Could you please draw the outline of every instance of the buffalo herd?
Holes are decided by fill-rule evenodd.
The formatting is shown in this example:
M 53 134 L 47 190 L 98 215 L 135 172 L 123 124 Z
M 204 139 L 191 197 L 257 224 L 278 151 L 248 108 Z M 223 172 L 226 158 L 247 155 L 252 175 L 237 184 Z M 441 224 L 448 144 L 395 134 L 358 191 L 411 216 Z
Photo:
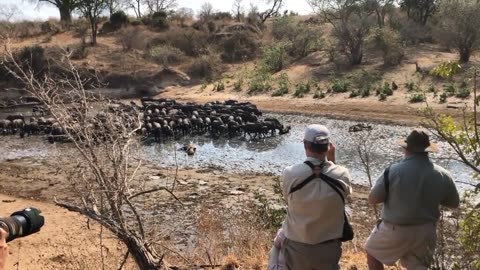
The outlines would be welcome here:
M 262 118 L 262 113 L 254 104 L 247 102 L 240 102 L 233 100 L 229 100 L 222 102 L 212 102 L 204 104 L 188 103 L 182 104 L 170 99 L 157 99 L 145 98 L 141 100 L 144 114 L 143 119 L 143 126 L 141 132 L 144 136 L 154 138 L 157 142 L 167 138 L 175 138 L 192 135 L 208 135 L 214 138 L 218 138 L 223 137 L 232 138 L 240 136 L 252 139 L 264 138 L 268 136 L 272 136 L 285 134 L 290 131 L 290 127 L 282 125 L 279 120 L 274 118 Z M 132 102 L 131 106 L 135 106 Z
M 141 126 L 137 133 L 145 139 L 151 139 L 159 142 L 170 139 L 178 139 L 186 136 L 205 135 L 214 138 L 227 137 L 225 138 L 244 137 L 250 139 L 259 139 L 278 134 L 287 134 L 291 128 L 282 124 L 276 118 L 263 118 L 262 113 L 254 104 L 247 102 L 240 102 L 233 100 L 221 102 L 212 102 L 204 104 L 188 103 L 180 103 L 170 99 L 141 98 L 141 106 L 134 102 L 127 104 L 119 102 L 113 102 L 109 107 L 109 111 L 121 111 L 139 115 L 143 118 Z M 47 110 L 40 106 L 34 106 L 32 117 L 25 117 L 20 114 L 13 114 L 0 121 L 0 135 L 18 135 L 22 137 L 34 135 L 47 135 L 49 142 L 61 141 L 66 133 L 54 119 L 48 116 Z M 100 118 L 106 112 L 99 112 L 96 118 Z

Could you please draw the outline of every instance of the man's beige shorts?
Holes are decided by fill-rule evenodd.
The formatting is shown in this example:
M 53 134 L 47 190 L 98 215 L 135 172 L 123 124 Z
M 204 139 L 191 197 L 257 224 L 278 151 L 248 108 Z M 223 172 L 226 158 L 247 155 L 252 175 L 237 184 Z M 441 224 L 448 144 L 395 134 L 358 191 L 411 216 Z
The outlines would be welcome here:
M 404 226 L 394 225 L 383 221 L 379 226 L 374 228 L 371 234 L 367 240 L 365 248 L 368 254 L 372 256 L 382 263 L 389 266 L 393 265 L 399 260 L 403 266 L 409 270 L 419 270 L 427 269 L 431 264 L 436 245 L 436 224 L 431 224 Z

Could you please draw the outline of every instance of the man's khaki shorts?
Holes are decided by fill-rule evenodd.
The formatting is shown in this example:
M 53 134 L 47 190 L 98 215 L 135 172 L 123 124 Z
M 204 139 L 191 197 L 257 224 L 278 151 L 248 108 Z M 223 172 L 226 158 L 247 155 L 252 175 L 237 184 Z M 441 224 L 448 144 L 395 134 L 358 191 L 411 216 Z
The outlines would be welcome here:
M 419 270 L 427 269 L 431 265 L 436 245 L 436 224 L 432 223 L 430 224 L 406 226 L 402 226 L 391 224 L 383 221 L 379 226 L 374 228 L 371 234 L 367 240 L 365 248 L 368 254 L 372 256 L 385 265 L 393 266 L 399 260 L 403 266 L 409 270 Z

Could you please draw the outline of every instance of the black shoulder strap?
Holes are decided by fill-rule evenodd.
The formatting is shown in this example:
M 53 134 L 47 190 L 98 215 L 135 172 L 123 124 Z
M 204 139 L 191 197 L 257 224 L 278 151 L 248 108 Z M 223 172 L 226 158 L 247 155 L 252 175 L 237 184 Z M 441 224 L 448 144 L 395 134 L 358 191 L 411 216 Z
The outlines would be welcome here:
M 314 173 L 307 178 L 301 182 L 301 183 L 294 187 L 290 190 L 289 194 L 291 194 L 301 189 L 306 185 L 316 178 L 319 178 Z M 312 162 L 308 161 L 305 161 L 304 164 L 308 165 L 312 170 L 313 171 L 315 170 L 315 166 Z
M 323 180 L 340 196 L 344 204 L 345 204 L 345 198 L 344 196 L 340 190 L 342 190 L 345 194 L 345 191 L 343 187 L 339 182 L 339 181 L 328 176 L 324 174 L 321 174 L 320 177 Z
M 290 194 L 299 190 L 316 178 L 320 178 L 326 182 L 341 198 L 345 205 L 345 200 L 344 196 L 341 191 L 345 192 L 345 190 L 342 184 L 337 180 L 326 175 L 322 173 L 320 173 L 319 177 L 314 174 L 313 174 L 296 186 L 291 189 L 289 193 Z M 315 167 L 313 163 L 309 161 L 305 161 L 304 163 L 310 167 L 314 171 Z
M 385 169 L 384 174 L 384 178 L 385 192 L 386 196 L 385 197 L 385 201 L 387 201 L 390 187 L 390 181 L 389 176 L 390 166 L 389 166 Z

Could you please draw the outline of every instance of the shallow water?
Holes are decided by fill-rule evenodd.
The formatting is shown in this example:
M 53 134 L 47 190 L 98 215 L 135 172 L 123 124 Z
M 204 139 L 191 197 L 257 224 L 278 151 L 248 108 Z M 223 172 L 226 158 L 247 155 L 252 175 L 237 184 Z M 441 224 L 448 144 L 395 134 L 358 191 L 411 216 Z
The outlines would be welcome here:
M 284 167 L 304 161 L 303 138 L 303 131 L 306 126 L 313 123 L 324 124 L 330 129 L 337 148 L 337 163 L 345 166 L 350 169 L 355 184 L 368 184 L 367 178 L 357 152 L 358 134 L 348 132 L 348 127 L 357 123 L 357 122 L 330 119 L 312 116 L 285 115 L 269 114 L 268 117 L 275 117 L 280 119 L 283 123 L 292 127 L 291 134 L 255 141 L 246 141 L 239 138 L 235 139 L 219 139 L 215 140 L 204 137 L 197 137 L 185 138 L 174 142 L 170 141 L 163 144 L 146 143 L 143 154 L 145 159 L 160 167 L 166 167 L 175 165 L 175 149 L 179 149 L 183 144 L 191 142 L 197 145 L 197 154 L 192 157 L 187 157 L 185 153 L 178 151 L 176 159 L 180 167 L 199 168 L 214 167 L 237 173 L 247 172 L 262 173 L 270 173 L 276 175 L 280 175 Z M 402 154 L 399 147 L 394 144 L 397 139 L 406 137 L 411 129 L 410 127 L 374 124 L 370 139 L 372 174 L 374 180 L 379 176 L 387 165 L 401 158 Z M 64 144 L 51 145 L 39 137 L 26 140 L 10 137 L 0 137 L 0 160 L 13 159 L 28 157 L 49 158 L 68 150 L 71 146 Z M 433 155 L 437 162 L 451 171 L 455 179 L 466 182 L 471 182 L 472 171 L 458 161 L 447 160 L 454 154 L 447 144 L 439 142 L 440 152 Z M 462 189 L 466 186 L 458 186 Z

